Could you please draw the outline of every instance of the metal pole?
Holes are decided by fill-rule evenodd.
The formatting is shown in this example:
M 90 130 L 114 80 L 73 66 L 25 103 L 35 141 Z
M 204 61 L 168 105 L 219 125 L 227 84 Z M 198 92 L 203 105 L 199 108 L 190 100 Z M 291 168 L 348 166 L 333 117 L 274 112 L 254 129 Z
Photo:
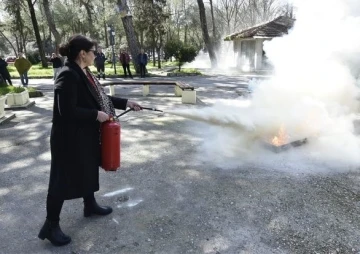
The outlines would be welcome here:
M 113 62 L 114 70 L 114 74 L 118 74 L 116 72 L 116 60 L 114 48 L 115 42 L 115 32 L 113 26 L 111 26 L 111 30 L 112 42 L 112 48 Z
M 113 59 L 114 73 L 117 74 L 116 69 L 116 59 L 114 49 L 114 45 L 112 45 L 112 51 Z

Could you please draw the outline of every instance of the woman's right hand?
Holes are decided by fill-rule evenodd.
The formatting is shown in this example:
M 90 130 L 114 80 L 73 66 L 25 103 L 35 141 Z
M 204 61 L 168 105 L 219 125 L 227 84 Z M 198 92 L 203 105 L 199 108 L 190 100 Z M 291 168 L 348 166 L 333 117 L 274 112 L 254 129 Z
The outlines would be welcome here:
M 101 122 L 101 123 L 106 121 L 109 120 L 110 116 L 109 118 L 109 115 L 102 111 L 98 111 L 97 120 L 97 121 Z

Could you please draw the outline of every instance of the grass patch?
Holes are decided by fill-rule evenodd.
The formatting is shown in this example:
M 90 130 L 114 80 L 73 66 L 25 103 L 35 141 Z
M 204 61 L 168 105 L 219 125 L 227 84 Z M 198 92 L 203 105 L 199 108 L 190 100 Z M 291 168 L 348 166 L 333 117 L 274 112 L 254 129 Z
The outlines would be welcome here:
M 32 87 L 28 87 L 29 95 L 30 98 L 40 97 L 44 96 L 42 92 L 37 90 L 36 88 Z
M 53 69 L 51 65 L 48 66 L 50 67 L 44 68 L 40 65 L 42 64 L 38 64 L 32 66 L 28 73 L 29 78 L 30 77 L 53 77 Z M 13 64 L 9 64 L 8 67 L 9 72 L 11 77 L 14 78 L 19 78 L 20 76 Z M 114 67 L 110 64 L 105 64 L 105 74 L 108 75 L 113 75 L 115 74 Z M 162 67 L 177 67 L 178 63 L 178 62 L 174 61 L 172 62 L 162 62 Z M 116 74 L 119 75 L 124 75 L 123 69 L 121 64 L 120 63 L 116 63 Z M 152 61 L 148 63 L 147 68 L 149 70 L 158 68 L 156 62 L 156 66 L 153 66 Z M 90 66 L 90 70 L 95 74 L 98 74 L 97 70 L 95 66 Z M 130 65 L 130 69 L 132 74 L 136 74 L 136 72 L 134 67 L 131 63 Z
M 40 65 L 33 65 L 31 69 L 29 70 L 28 74 L 29 78 L 31 76 L 53 76 L 53 69 L 52 67 L 44 68 Z M 20 76 L 15 67 L 14 66 L 9 64 L 8 67 L 9 72 L 12 78 L 13 77 L 19 78 Z
M 0 95 L 5 95 L 9 93 L 20 93 L 26 90 L 24 89 L 26 88 L 24 88 L 20 86 L 1 86 L 0 89 Z
M 37 65 L 33 65 L 31 69 L 29 70 L 28 75 L 30 77 L 52 77 L 53 75 L 53 68 L 50 66 L 46 68 L 43 68 L 40 63 Z M 8 65 L 8 69 L 11 76 L 11 77 L 15 78 L 19 78 L 20 76 L 16 69 L 13 65 Z M 115 74 L 113 66 L 110 64 L 106 64 L 105 67 L 105 74 L 107 75 L 111 75 Z M 122 66 L 118 62 L 116 65 L 116 73 L 120 75 L 123 75 L 123 70 Z M 90 66 L 90 70 L 95 74 L 98 74 L 97 70 L 95 66 Z M 133 65 L 130 65 L 130 69 L 132 73 L 135 73 L 135 69 L 134 69 Z

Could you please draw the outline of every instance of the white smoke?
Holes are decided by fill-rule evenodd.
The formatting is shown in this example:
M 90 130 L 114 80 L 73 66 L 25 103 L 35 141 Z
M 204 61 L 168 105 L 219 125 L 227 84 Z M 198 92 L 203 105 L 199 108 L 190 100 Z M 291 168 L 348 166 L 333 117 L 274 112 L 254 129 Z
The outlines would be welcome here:
M 270 162 L 288 160 L 299 164 L 335 165 L 341 168 L 360 165 L 360 142 L 354 131 L 354 120 L 359 110 L 359 90 L 357 86 L 360 67 L 360 0 L 293 0 L 297 10 L 295 26 L 288 35 L 265 43 L 264 47 L 268 57 L 274 66 L 275 75 L 272 79 L 255 84 L 251 100 L 246 103 L 240 100 L 217 103 L 214 107 L 200 110 L 172 112 L 183 116 L 207 122 L 215 126 L 216 130 L 208 130 L 210 138 L 204 138 L 204 152 L 207 158 L 212 158 L 212 162 L 223 165 L 230 161 L 232 165 L 250 161 L 259 160 Z M 308 139 L 308 144 L 281 154 L 272 154 L 261 148 L 262 142 L 270 139 L 277 134 L 280 128 L 284 129 L 291 141 L 306 138 Z

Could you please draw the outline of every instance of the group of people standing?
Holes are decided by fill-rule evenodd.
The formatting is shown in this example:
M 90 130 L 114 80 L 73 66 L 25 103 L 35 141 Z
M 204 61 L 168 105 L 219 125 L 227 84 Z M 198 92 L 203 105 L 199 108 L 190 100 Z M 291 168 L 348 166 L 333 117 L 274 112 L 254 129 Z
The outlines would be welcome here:
M 102 48 L 99 47 L 96 53 L 95 52 L 96 57 L 95 58 L 94 63 L 97 69 L 98 74 L 97 77 L 98 79 L 102 78 L 105 79 L 105 63 L 107 59 L 105 55 L 102 51 Z M 124 75 L 124 79 L 128 77 L 133 78 L 130 68 L 130 64 L 131 60 L 129 53 L 124 49 L 120 49 L 119 60 L 123 68 Z M 146 66 L 148 62 L 148 57 L 143 48 L 141 50 L 136 59 L 140 69 L 140 78 L 144 78 L 146 74 Z
M 21 82 L 24 87 L 28 87 L 28 72 L 32 66 L 31 62 L 27 59 L 25 57 L 23 53 L 19 52 L 18 58 L 15 60 L 14 65 L 18 72 L 20 76 Z M 107 59 L 100 46 L 95 53 L 95 58 L 94 63 L 96 67 L 98 72 L 97 77 L 98 79 L 102 78 L 105 79 L 105 63 Z M 123 68 L 124 74 L 124 78 L 128 77 L 133 78 L 130 68 L 130 64 L 131 60 L 130 56 L 125 49 L 120 49 L 119 60 Z M 50 61 L 53 67 L 53 80 L 55 80 L 60 71 L 63 66 L 63 63 L 59 55 L 53 52 Z M 144 78 L 146 74 L 146 66 L 148 61 L 148 57 L 143 48 L 141 51 L 137 57 L 137 63 L 139 64 L 140 72 L 140 77 Z M 12 85 L 11 77 L 9 72 L 7 68 L 8 64 L 0 55 L 0 74 L 4 82 Z

